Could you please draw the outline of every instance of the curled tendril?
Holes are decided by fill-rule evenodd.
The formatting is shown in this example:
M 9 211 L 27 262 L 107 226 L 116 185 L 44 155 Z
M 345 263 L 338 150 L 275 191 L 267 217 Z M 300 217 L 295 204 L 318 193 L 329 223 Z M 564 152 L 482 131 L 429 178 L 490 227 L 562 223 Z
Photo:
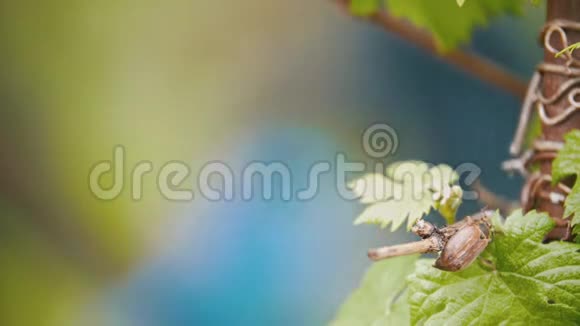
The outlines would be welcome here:
M 566 47 L 560 51 L 555 54 L 556 59 L 557 58 L 565 54 L 568 54 L 570 57 L 574 51 L 580 48 L 580 42 L 577 42 Z

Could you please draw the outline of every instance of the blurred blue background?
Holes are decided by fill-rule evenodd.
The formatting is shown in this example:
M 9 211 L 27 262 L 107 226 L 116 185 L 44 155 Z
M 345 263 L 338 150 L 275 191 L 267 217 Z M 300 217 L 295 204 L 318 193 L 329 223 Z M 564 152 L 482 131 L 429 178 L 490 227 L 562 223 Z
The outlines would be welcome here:
M 48 3 L 39 1 L 3 2 L 0 17 L 2 39 L 0 136 L 2 177 L 0 242 L 2 325 L 318 325 L 328 323 L 369 266 L 366 248 L 413 239 L 403 231 L 392 234 L 372 226 L 353 227 L 352 222 L 363 206 L 338 197 L 331 174 L 322 175 L 319 194 L 311 201 L 282 201 L 277 191 L 273 200 L 210 202 L 198 195 L 191 203 L 168 202 L 156 191 L 154 177 L 146 179 L 143 201 L 131 201 L 128 189 L 112 203 L 96 200 L 87 189 L 88 170 L 97 162 L 111 159 L 113 147 L 120 143 L 127 149 L 128 165 L 150 159 L 157 171 L 166 161 L 186 161 L 196 172 L 207 162 L 220 159 L 238 172 L 251 161 L 283 161 L 291 168 L 294 185 L 304 188 L 310 166 L 321 160 L 333 162 L 340 151 L 350 159 L 370 160 L 359 144 L 364 128 L 381 121 L 398 130 L 399 150 L 389 160 L 415 159 L 454 165 L 470 161 L 482 167 L 481 182 L 506 197 L 517 198 L 521 180 L 508 177 L 499 169 L 514 131 L 520 106 L 518 98 L 481 82 L 383 30 L 345 16 L 330 2 L 271 2 L 252 0 L 239 3 L 198 3 L 176 0 L 162 2 L 130 0 L 93 2 L 59 0 Z M 524 17 L 499 19 L 475 33 L 471 48 L 527 80 L 541 55 L 535 40 L 544 15 L 543 9 L 529 7 Z M 477 203 L 467 203 L 460 211 L 463 215 L 478 209 Z M 194 175 L 185 184 L 195 185 Z

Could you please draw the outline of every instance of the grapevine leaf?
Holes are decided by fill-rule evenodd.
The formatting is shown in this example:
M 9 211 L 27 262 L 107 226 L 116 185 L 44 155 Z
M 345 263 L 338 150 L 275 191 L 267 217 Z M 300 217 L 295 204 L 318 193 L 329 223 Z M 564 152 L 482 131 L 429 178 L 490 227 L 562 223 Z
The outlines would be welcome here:
M 439 1 L 427 0 L 385 0 L 386 7 L 390 13 L 397 17 L 406 18 L 419 27 L 424 28 L 432 33 L 440 51 L 448 51 L 454 48 L 459 44 L 468 41 L 473 30 L 477 25 L 486 25 L 490 18 L 503 14 L 520 14 L 523 10 L 526 0 L 474 0 L 466 1 L 460 8 L 457 4 L 461 1 L 443 0 Z
M 446 165 L 439 165 L 431 167 L 426 163 L 417 161 L 405 161 L 392 164 L 386 170 L 386 175 L 376 174 L 368 174 L 350 184 L 352 191 L 359 197 L 362 203 L 370 204 L 355 221 L 356 225 L 364 223 L 378 224 L 385 227 L 391 224 L 391 231 L 397 230 L 407 219 L 407 228 L 411 228 L 418 219 L 429 213 L 432 207 L 436 207 L 445 217 L 449 221 L 453 220 L 461 199 L 457 197 L 457 186 L 450 186 L 458 180 L 458 174 L 450 167 Z
M 388 200 L 393 197 L 395 192 L 400 190 L 400 184 L 397 183 L 381 174 L 374 173 L 372 174 L 368 174 L 354 181 L 349 184 L 350 190 L 358 197 L 360 202 L 366 204 L 371 204 L 380 201 Z
M 349 8 L 350 12 L 354 15 L 359 16 L 368 16 L 373 14 L 377 12 L 381 9 L 381 0 L 354 0 L 350 1 Z
M 555 183 L 569 176 L 580 174 L 580 130 L 573 130 L 565 136 L 565 145 L 563 149 L 559 151 L 557 158 L 553 161 L 552 173 L 553 179 Z
M 580 234 L 580 223 L 574 225 L 572 229 L 573 234 L 577 234 L 576 235 Z M 580 244 L 580 236 L 576 236 L 574 240 L 575 242 Z
M 525 147 L 528 148 L 533 148 L 533 144 L 535 140 L 539 138 L 542 134 L 542 127 L 540 118 L 536 115 L 531 115 L 530 119 L 525 137 Z
M 449 225 L 453 223 L 458 209 L 462 202 L 463 191 L 460 186 L 455 185 L 455 186 L 445 188 L 442 192 L 436 192 L 433 198 L 435 201 L 434 206 L 446 220 Z
M 427 176 L 431 178 L 431 187 L 435 190 L 441 192 L 448 188 L 451 184 L 455 183 L 459 180 L 459 176 L 454 169 L 449 166 L 444 164 L 441 164 L 434 167 L 429 170 L 429 174 Z
M 409 325 L 410 315 L 407 300 L 405 279 L 415 268 L 415 262 L 419 256 L 405 256 L 374 263 L 367 272 L 360 286 L 343 305 L 332 325 L 338 326 L 379 325 Z
M 553 181 L 556 183 L 567 177 L 576 175 L 576 182 L 565 202 L 565 208 L 564 217 L 572 217 L 571 223 L 573 227 L 573 233 L 579 235 L 575 238 L 580 239 L 580 229 L 574 226 L 580 225 L 580 180 L 578 180 L 580 177 L 580 130 L 575 130 L 565 135 L 565 145 L 563 149 L 559 151 L 557 158 L 553 161 L 552 172 Z
M 572 216 L 571 225 L 574 226 L 580 226 L 580 182 L 577 180 L 571 192 L 567 197 L 565 203 L 565 209 L 564 216 L 569 217 L 567 216 Z M 578 229 L 574 227 L 574 234 L 580 234 Z M 580 240 L 580 236 L 576 237 Z
M 524 216 L 520 210 L 513 213 L 502 225 L 498 214 L 494 217 L 493 222 L 496 233 L 493 240 L 482 254 L 482 260 L 463 271 L 455 273 L 442 271 L 432 267 L 432 260 L 419 260 L 415 273 L 409 276 L 409 300 L 412 324 L 444 324 L 448 325 L 471 324 L 493 325 L 500 324 L 543 325 L 572 325 L 580 323 L 580 256 L 578 252 L 580 245 L 566 242 L 554 242 L 542 245 L 543 236 L 553 228 L 554 222 L 545 214 L 532 211 Z
M 391 231 L 397 230 L 404 222 L 407 218 L 407 228 L 410 229 L 418 219 L 429 213 L 434 203 L 428 192 L 418 198 L 414 198 L 410 194 L 406 194 L 402 199 L 394 199 L 374 204 L 365 209 L 361 215 L 355 221 L 355 225 L 366 223 L 369 224 L 379 224 L 383 229 L 391 223 Z

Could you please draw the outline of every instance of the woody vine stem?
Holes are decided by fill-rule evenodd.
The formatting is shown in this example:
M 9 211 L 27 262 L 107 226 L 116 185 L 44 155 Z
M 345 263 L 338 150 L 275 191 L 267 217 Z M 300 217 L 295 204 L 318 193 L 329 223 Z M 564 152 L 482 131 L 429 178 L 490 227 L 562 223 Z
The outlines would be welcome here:
M 522 117 L 511 151 L 511 155 L 518 155 L 521 150 L 521 130 L 525 128 L 527 112 L 534 111 L 540 118 L 542 129 L 542 135 L 534 141 L 532 148 L 528 149 L 524 166 L 530 171 L 532 164 L 537 164 L 540 170 L 527 174 L 527 179 L 521 193 L 521 204 L 525 211 L 533 209 L 546 212 L 555 220 L 557 227 L 546 237 L 550 240 L 559 239 L 570 240 L 571 236 L 569 220 L 563 219 L 564 208 L 563 204 L 575 180 L 571 178 L 552 186 L 552 163 L 558 151 L 562 148 L 564 135 L 573 130 L 580 128 L 580 103 L 577 99 L 580 94 L 580 58 L 576 52 L 567 52 L 557 57 L 558 53 L 572 44 L 580 41 L 580 2 L 573 0 L 548 0 L 546 22 L 540 33 L 540 40 L 544 50 L 544 61 L 537 66 L 536 72 L 530 84 L 522 110 Z
M 518 202 L 497 196 L 478 183 L 471 188 L 479 193 L 479 200 L 487 209 L 455 220 L 461 199 L 468 199 L 459 184 L 461 173 L 445 164 L 435 166 L 422 162 L 396 162 L 361 178 L 353 184 L 353 191 L 366 207 L 354 223 L 370 223 L 396 230 L 405 224 L 419 239 L 413 242 L 371 249 L 367 253 L 372 261 L 397 258 L 372 265 L 359 286 L 341 308 L 335 320 L 335 325 L 462 324 L 472 323 L 495 324 L 558 325 L 579 324 L 578 280 L 580 276 L 579 242 L 580 238 L 580 184 L 578 166 L 578 150 L 580 143 L 580 0 L 546 0 L 547 15 L 544 23 L 538 23 L 539 47 L 543 49 L 544 58 L 535 68 L 529 84 L 516 92 L 505 84 L 511 74 L 491 65 L 497 71 L 490 75 L 462 65 L 466 62 L 456 58 L 469 58 L 476 66 L 490 63 L 469 51 L 456 50 L 443 56 L 444 60 L 468 73 L 521 99 L 520 119 L 514 125 L 514 137 L 512 143 L 497 144 L 506 160 L 501 167 L 508 172 L 520 174 L 525 180 Z M 476 25 L 471 20 L 518 12 L 531 0 L 466 1 L 458 0 L 433 1 L 351 0 L 345 2 L 352 14 L 377 24 L 411 42 L 438 55 L 437 49 L 449 49 L 460 41 L 450 30 L 461 18 L 468 22 L 469 31 Z M 423 219 L 431 211 L 438 212 L 448 223 L 444 226 L 435 225 Z M 414 184 L 406 180 L 403 173 L 394 173 L 401 168 L 413 178 Z M 419 257 L 426 253 L 437 253 L 436 257 Z M 430 33 L 414 27 L 411 23 L 425 27 Z M 391 15 L 400 15 L 406 19 L 397 19 Z M 381 190 L 390 185 L 390 193 Z M 445 29 L 439 28 L 443 23 L 449 24 Z
M 574 129 L 580 129 L 580 51 L 562 51 L 575 43 L 580 42 L 580 1 L 570 0 L 548 0 L 546 22 L 540 33 L 540 42 L 544 50 L 544 61 L 537 66 L 536 71 L 527 88 L 519 79 L 492 63 L 472 53 L 456 50 L 441 56 L 448 62 L 479 78 L 500 88 L 524 100 L 522 110 L 515 136 L 510 148 L 510 153 L 514 158 L 503 165 L 505 170 L 522 174 L 527 179 L 521 191 L 520 203 L 525 211 L 534 209 L 548 213 L 556 222 L 556 228 L 546 236 L 548 241 L 558 239 L 571 240 L 569 220 L 564 219 L 564 211 L 563 204 L 575 180 L 571 177 L 555 185 L 551 182 L 552 162 L 563 145 L 563 136 Z M 396 34 L 429 52 L 436 52 L 435 44 L 427 32 L 416 29 L 408 23 L 391 16 L 386 12 L 382 11 L 366 19 Z M 527 130 L 527 125 L 532 114 L 537 114 L 541 121 L 542 133 L 530 148 L 523 148 L 523 140 Z M 343 8 L 348 8 L 349 0 L 335 0 Z M 533 167 L 539 168 L 532 173 Z

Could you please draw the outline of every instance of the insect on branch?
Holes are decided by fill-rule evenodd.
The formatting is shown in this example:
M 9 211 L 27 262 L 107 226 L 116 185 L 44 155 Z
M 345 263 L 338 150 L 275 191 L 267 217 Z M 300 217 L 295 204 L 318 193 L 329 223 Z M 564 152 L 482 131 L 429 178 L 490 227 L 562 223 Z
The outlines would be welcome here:
M 441 252 L 433 267 L 448 271 L 458 271 L 464 269 L 472 263 L 487 246 L 490 241 L 491 231 L 491 226 L 488 216 L 492 213 L 489 211 L 485 211 L 473 216 L 468 216 L 461 221 L 442 228 L 438 228 L 432 224 L 421 219 L 412 227 L 412 232 L 420 236 L 422 240 L 409 243 L 372 249 L 368 250 L 368 256 L 371 260 L 376 261 L 406 255 Z

